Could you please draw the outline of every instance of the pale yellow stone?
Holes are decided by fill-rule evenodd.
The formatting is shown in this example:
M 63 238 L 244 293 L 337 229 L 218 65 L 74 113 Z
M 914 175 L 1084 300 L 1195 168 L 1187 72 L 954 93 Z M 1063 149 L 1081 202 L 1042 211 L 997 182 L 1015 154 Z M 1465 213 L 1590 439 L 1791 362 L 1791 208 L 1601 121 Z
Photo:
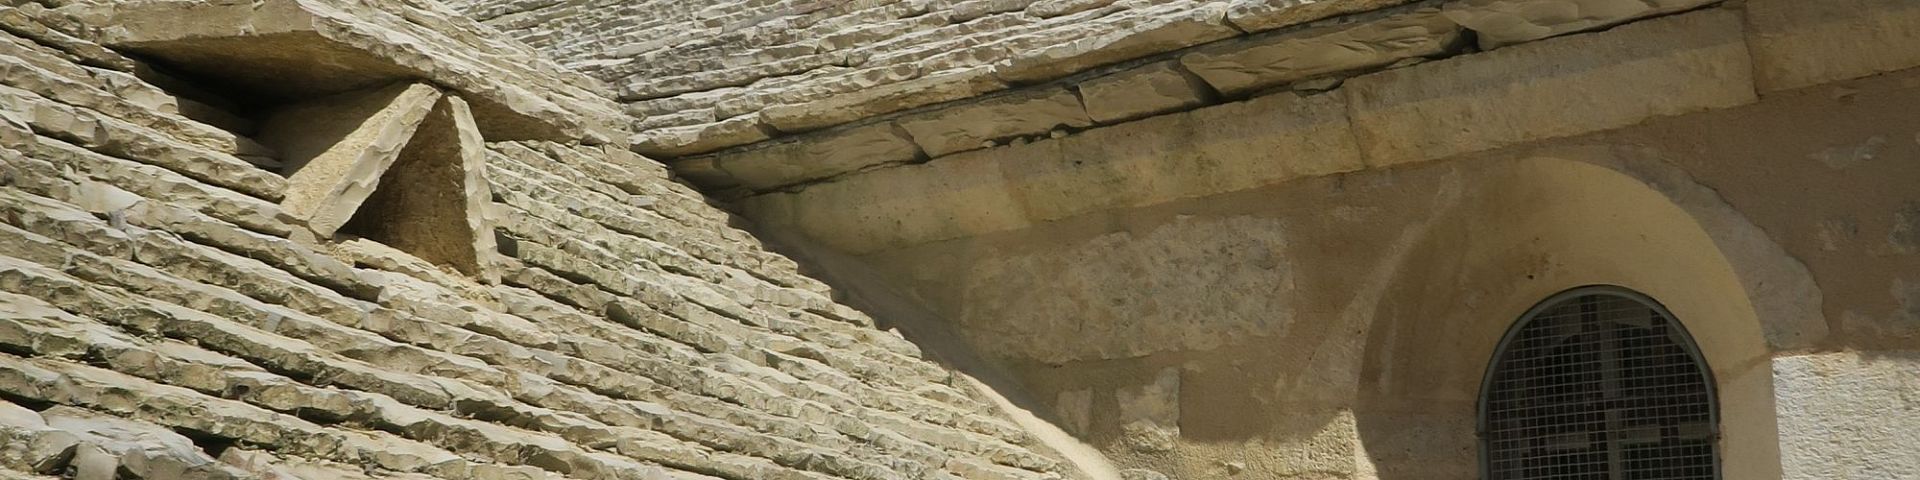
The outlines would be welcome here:
M 1652 16 L 1676 12 L 1709 4 L 1713 0 L 1465 0 L 1445 4 L 1446 16 L 1476 32 L 1481 47 L 1490 49 L 1569 33 L 1602 28 Z
M 1711 10 L 1636 23 L 1600 33 L 1557 38 L 1358 77 L 1347 82 L 1340 92 L 1351 99 L 1355 134 L 1370 166 L 1379 166 L 1441 158 L 1519 143 L 1628 126 L 1650 118 L 1746 104 L 1756 100 L 1741 19 L 1734 11 Z
M 1164 61 L 1081 82 L 1078 86 L 1090 118 L 1099 123 L 1114 123 L 1150 115 L 1193 108 L 1205 104 L 1213 95 L 1212 89 L 1197 78 L 1185 72 L 1172 61 Z
M 1460 27 L 1433 8 L 1416 12 L 1351 24 L 1336 25 L 1300 31 L 1291 31 L 1226 43 L 1180 57 L 1181 64 L 1220 91 L 1230 94 L 1239 94 L 1265 87 L 1311 78 L 1320 75 L 1386 65 L 1402 59 L 1442 54 L 1457 48 L 1461 34 Z
M 809 135 L 795 140 L 721 152 L 711 157 L 715 168 L 725 173 L 729 179 L 747 188 L 761 190 L 830 177 L 876 165 L 913 160 L 918 154 L 917 147 L 891 123 L 882 122 Z
M 1920 66 L 1920 3 L 1901 0 L 1827 0 L 1823 1 L 1753 0 L 1747 4 L 1746 10 L 1756 81 L 1762 93 L 1793 89 Z
M 263 126 L 259 139 L 282 153 L 290 186 L 281 205 L 288 214 L 305 220 L 311 229 L 322 236 L 330 236 L 347 222 L 378 186 L 381 177 L 394 162 L 442 95 L 436 88 L 422 84 L 398 84 L 376 91 L 355 92 L 280 109 Z

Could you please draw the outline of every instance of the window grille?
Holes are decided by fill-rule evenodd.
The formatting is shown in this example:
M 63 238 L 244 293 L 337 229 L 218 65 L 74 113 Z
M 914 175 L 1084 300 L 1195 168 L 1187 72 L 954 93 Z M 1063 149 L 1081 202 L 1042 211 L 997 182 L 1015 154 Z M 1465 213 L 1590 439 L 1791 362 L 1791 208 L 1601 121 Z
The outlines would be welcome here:
M 1717 405 L 1710 373 L 1690 336 L 1665 308 L 1643 295 L 1615 287 L 1588 287 L 1561 293 L 1535 306 L 1514 325 L 1498 347 L 1481 392 L 1479 429 L 1484 477 L 1489 480 L 1716 480 L 1719 474 Z

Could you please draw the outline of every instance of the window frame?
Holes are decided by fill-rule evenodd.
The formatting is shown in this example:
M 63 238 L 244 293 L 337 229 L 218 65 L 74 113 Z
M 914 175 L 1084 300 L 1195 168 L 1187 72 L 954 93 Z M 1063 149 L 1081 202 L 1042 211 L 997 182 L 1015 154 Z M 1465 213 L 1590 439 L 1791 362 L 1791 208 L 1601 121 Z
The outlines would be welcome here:
M 1495 378 L 1504 357 L 1517 336 L 1542 313 L 1584 296 L 1603 295 L 1618 297 L 1637 302 L 1665 318 L 1671 326 L 1671 336 L 1698 368 L 1705 386 L 1710 426 L 1713 479 L 1723 480 L 1724 464 L 1721 407 L 1719 396 L 1719 386 L 1711 365 L 1700 351 L 1698 344 L 1683 322 L 1660 302 L 1650 296 L 1628 288 L 1614 285 L 1589 285 L 1565 290 L 1549 296 L 1535 304 L 1510 324 L 1495 346 L 1483 372 L 1480 389 L 1476 399 L 1475 444 L 1479 470 L 1477 479 L 1490 480 L 1492 474 L 1488 432 L 1490 401 Z M 1610 472 L 1610 477 L 1619 478 L 1618 472 Z

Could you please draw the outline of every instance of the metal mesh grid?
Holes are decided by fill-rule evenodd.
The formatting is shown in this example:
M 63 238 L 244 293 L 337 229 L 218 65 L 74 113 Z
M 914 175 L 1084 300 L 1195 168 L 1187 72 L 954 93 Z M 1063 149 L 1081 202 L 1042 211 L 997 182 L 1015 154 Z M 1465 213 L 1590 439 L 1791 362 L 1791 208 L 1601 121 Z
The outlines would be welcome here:
M 1691 339 L 1671 316 L 1644 296 L 1614 289 L 1590 288 L 1555 296 L 1522 318 L 1499 348 L 1483 392 L 1481 426 L 1484 469 L 1488 480 L 1713 480 L 1718 478 L 1717 417 L 1711 384 Z

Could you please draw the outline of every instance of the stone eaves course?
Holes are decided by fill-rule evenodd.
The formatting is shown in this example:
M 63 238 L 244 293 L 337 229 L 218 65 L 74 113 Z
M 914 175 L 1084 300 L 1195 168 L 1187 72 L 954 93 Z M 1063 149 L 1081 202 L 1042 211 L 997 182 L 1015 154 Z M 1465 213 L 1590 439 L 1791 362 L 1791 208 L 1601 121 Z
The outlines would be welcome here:
M 217 70 L 148 63 L 182 58 L 185 44 L 245 38 L 260 32 L 218 32 L 148 44 L 126 39 L 139 29 L 92 22 L 121 15 L 111 2 L 0 2 L 0 479 L 69 473 L 85 478 L 864 479 L 922 478 L 1041 479 L 1075 475 L 954 375 L 864 315 L 834 302 L 825 285 L 801 275 L 792 261 L 771 253 L 658 164 L 595 137 L 613 102 L 591 94 L 591 81 L 543 66 L 521 48 L 431 2 L 278 0 L 265 2 L 199 2 L 211 12 L 254 16 L 300 11 L 298 27 L 394 66 L 442 95 L 392 168 L 423 176 L 445 168 L 488 184 L 451 190 L 484 202 L 482 215 L 461 220 L 486 223 L 499 283 L 408 253 L 411 245 L 313 233 L 309 220 L 282 207 L 300 181 L 284 175 L 286 142 L 251 139 L 248 115 L 185 93 Z M 456 150 L 449 163 L 409 165 L 410 150 L 435 145 Z M 479 112 L 491 102 L 524 121 L 510 122 Z M 411 185 L 376 185 L 368 205 Z M 279 60 L 253 52 L 231 59 L 247 66 Z M 118 2 L 129 9 L 157 8 L 162 2 Z M 306 88 L 303 99 L 327 98 L 328 89 Z M 489 135 L 483 153 L 471 149 L 480 131 Z M 177 23 L 148 33 L 188 31 Z
M 544 50 L 573 67 L 617 86 L 639 133 L 633 140 L 635 152 L 674 160 L 675 169 L 714 191 L 733 189 L 726 197 L 793 188 L 828 178 L 1034 138 L 1044 138 L 1286 88 L 1314 90 L 1334 87 L 1341 76 L 1480 49 L 1491 49 L 1701 7 L 1713 0 L 890 0 L 843 2 L 580 2 L 469 0 L 455 6 Z M 888 133 L 912 144 L 916 152 L 853 150 L 841 155 L 819 145 L 863 143 Z M 1071 91 L 1080 111 L 1064 116 L 1061 102 L 1028 100 Z

